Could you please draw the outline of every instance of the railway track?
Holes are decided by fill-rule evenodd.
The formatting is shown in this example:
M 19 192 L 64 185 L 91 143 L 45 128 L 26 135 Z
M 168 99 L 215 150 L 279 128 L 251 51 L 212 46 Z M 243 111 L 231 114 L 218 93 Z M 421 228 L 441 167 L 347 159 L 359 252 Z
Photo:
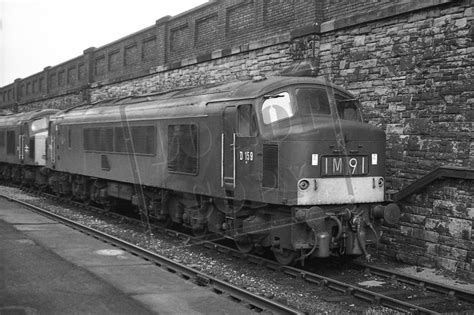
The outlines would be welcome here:
M 420 314 L 434 314 L 451 313 L 459 311 L 466 313 L 474 312 L 474 294 L 465 290 L 402 274 L 386 269 L 367 264 L 359 264 L 353 268 L 358 268 L 360 273 L 373 275 L 379 277 L 392 284 L 402 284 L 410 288 L 384 290 L 375 288 L 370 289 L 354 284 L 353 280 L 338 276 L 326 276 L 299 268 L 280 265 L 274 261 L 250 254 L 243 254 L 234 248 L 177 231 L 168 229 L 160 230 L 170 236 L 188 240 L 188 244 L 201 245 L 208 249 L 215 250 L 221 253 L 240 259 L 244 259 L 249 262 L 298 279 L 307 283 L 313 284 L 319 288 L 327 288 L 337 293 L 341 299 L 351 297 L 362 300 L 370 304 L 381 305 L 403 313 Z M 155 260 L 154 253 L 147 251 L 140 253 L 140 249 L 130 243 L 124 242 L 125 245 L 115 245 L 154 262 L 158 265 L 186 279 L 192 279 L 209 287 L 217 293 L 226 292 L 240 301 L 244 301 L 256 309 L 267 309 L 278 313 L 282 311 L 266 307 L 257 300 L 262 297 L 254 295 L 247 297 L 241 294 L 238 288 L 234 286 L 227 290 L 224 286 L 229 284 L 206 275 L 186 266 L 177 263 L 165 257 L 161 260 Z M 105 240 L 111 243 L 117 239 Z M 278 304 L 273 301 L 269 300 L 273 304 Z
M 301 312 L 285 305 L 255 294 L 226 282 L 210 276 L 187 266 L 172 260 L 164 256 L 154 253 L 122 240 L 97 230 L 73 221 L 29 203 L 15 199 L 11 197 L 0 194 L 1 197 L 20 204 L 40 214 L 60 223 L 105 242 L 130 253 L 149 261 L 162 268 L 186 280 L 190 280 L 201 286 L 205 286 L 217 294 L 225 294 L 232 298 L 233 301 L 246 304 L 248 308 L 257 312 L 265 311 L 277 314 L 304 314 Z
M 373 275 L 387 279 L 391 283 L 402 283 L 411 287 L 411 290 L 404 289 L 394 290 L 370 290 L 349 282 L 342 277 L 332 276 L 326 276 L 298 268 L 287 266 L 280 266 L 275 262 L 252 255 L 244 255 L 235 250 L 224 246 L 206 242 L 205 246 L 210 248 L 213 247 L 222 252 L 225 252 L 234 256 L 246 259 L 252 262 L 296 278 L 300 278 L 304 281 L 339 292 L 341 294 L 340 298 L 354 297 L 370 303 L 384 306 L 400 312 L 414 314 L 436 314 L 464 312 L 463 314 L 470 314 L 474 313 L 474 293 L 468 291 L 427 280 L 402 274 L 386 269 L 362 263 L 354 262 L 353 264 L 361 268 L 361 272 L 366 275 L 368 274 Z M 440 313 L 440 304 L 444 304 Z M 421 296 L 419 299 L 413 297 L 417 295 Z M 452 304 L 451 309 L 446 303 Z

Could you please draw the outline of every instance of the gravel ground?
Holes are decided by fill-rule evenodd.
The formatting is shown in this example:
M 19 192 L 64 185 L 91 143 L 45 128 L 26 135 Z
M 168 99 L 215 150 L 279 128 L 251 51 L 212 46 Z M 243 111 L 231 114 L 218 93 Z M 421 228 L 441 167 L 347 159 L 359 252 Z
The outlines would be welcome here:
M 400 313 L 384 307 L 368 305 L 350 296 L 345 296 L 292 277 L 283 275 L 263 267 L 250 264 L 246 261 L 227 256 L 214 250 L 188 245 L 186 241 L 176 239 L 159 233 L 153 234 L 146 229 L 145 224 L 133 225 L 126 221 L 78 209 L 73 206 L 60 205 L 43 197 L 36 197 L 15 188 L 1 187 L 0 193 L 22 200 L 47 209 L 65 217 L 127 241 L 138 246 L 154 251 L 174 260 L 178 261 L 218 279 L 224 280 L 255 293 L 287 304 L 308 314 L 400 314 Z M 367 275 L 367 280 L 373 280 L 372 276 Z

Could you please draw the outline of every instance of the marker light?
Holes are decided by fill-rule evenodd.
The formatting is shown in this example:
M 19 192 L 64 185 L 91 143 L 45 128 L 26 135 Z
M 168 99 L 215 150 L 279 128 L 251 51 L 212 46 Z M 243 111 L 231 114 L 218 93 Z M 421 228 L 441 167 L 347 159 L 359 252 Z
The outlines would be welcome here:
M 371 155 L 372 165 L 377 165 L 378 163 L 378 154 L 376 153 L 374 153 Z

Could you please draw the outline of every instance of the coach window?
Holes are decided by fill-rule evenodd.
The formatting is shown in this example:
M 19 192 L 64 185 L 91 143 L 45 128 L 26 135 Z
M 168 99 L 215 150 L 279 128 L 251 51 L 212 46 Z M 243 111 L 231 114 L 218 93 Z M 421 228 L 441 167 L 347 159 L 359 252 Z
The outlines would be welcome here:
M 252 137 L 256 136 L 257 132 L 256 118 L 253 112 L 252 105 L 248 104 L 238 106 L 238 135 L 241 137 Z
M 0 148 L 4 148 L 5 146 L 5 133 L 2 129 L 2 131 L 0 131 Z
M 16 153 L 16 136 L 15 131 L 9 130 L 7 132 L 7 155 L 15 155 Z
M 68 134 L 67 138 L 68 148 L 71 149 L 72 147 L 72 131 L 71 127 L 68 127 Z
M 131 132 L 133 149 L 136 154 L 154 154 L 155 150 L 155 145 L 156 131 L 154 126 L 134 126 L 130 128 Z

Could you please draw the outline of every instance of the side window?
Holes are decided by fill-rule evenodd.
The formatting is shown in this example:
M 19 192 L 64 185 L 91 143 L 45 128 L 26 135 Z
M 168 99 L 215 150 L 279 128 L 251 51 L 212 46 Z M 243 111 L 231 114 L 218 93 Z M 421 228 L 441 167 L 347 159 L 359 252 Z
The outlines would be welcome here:
M 35 157 L 35 138 L 33 135 L 31 138 L 30 136 L 29 143 L 29 148 L 28 155 L 29 153 L 29 158 L 34 159 Z
M 288 92 L 283 92 L 273 95 L 268 95 L 264 96 L 264 101 L 262 107 L 262 112 L 263 120 L 265 124 L 269 124 L 292 117 L 294 113 L 290 100 L 290 96 Z
M 83 147 L 85 151 L 90 151 L 95 149 L 95 140 L 92 128 L 84 128 L 83 131 Z
M 0 131 L 0 148 L 1 148 L 5 147 L 5 131 L 1 130 L 3 131 Z
M 198 129 L 196 125 L 192 124 L 183 124 L 179 125 L 168 125 L 168 169 L 170 172 L 183 173 L 193 175 L 197 175 L 198 171 Z
M 16 153 L 16 138 L 15 131 L 11 130 L 7 131 L 7 155 L 15 155 Z
M 71 149 L 72 147 L 72 131 L 71 127 L 68 127 L 68 131 L 67 140 L 68 148 Z
M 83 146 L 85 151 L 109 152 L 113 151 L 113 128 L 83 128 Z
M 126 145 L 131 146 L 129 139 L 128 130 L 126 127 L 115 127 L 114 130 L 114 151 L 117 152 L 123 153 L 127 152 L 132 151 L 132 148 Z
M 253 137 L 257 135 L 257 129 L 256 118 L 253 112 L 252 105 L 248 104 L 249 105 L 242 105 L 238 106 L 238 132 L 239 136 L 244 137 Z
M 112 152 L 113 150 L 113 129 L 111 128 L 100 128 L 98 129 L 99 141 L 97 150 L 103 152 Z
M 135 126 L 131 128 L 132 141 L 134 149 L 134 152 L 138 154 L 154 154 L 155 148 L 155 136 L 156 132 L 154 126 Z
M 336 95 L 336 104 L 338 112 L 339 117 L 342 119 L 346 120 L 359 121 L 363 121 L 362 116 L 362 114 L 358 106 L 357 100 L 353 99 L 343 98 L 343 97 Z
M 302 114 L 315 115 L 331 115 L 331 112 L 327 95 L 327 93 L 324 89 L 308 88 L 302 88 L 296 90 L 296 99 L 297 105 Z
M 155 154 L 156 130 L 154 126 L 134 126 L 130 127 L 114 127 L 114 152 L 124 153 L 141 154 Z

